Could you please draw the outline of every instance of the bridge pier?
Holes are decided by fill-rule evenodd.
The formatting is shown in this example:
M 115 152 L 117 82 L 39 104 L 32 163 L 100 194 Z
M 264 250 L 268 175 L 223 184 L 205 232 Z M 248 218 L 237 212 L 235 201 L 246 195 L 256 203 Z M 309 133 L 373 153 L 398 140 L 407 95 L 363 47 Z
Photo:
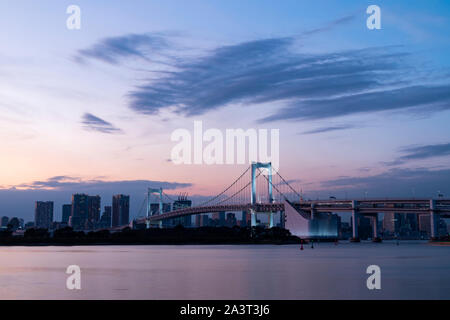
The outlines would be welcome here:
M 372 217 L 373 228 L 373 232 L 372 241 L 375 242 L 380 242 L 383 240 L 379 237 L 378 226 L 378 213 L 374 213 L 376 214 Z
M 313 203 L 311 203 L 311 220 L 314 220 L 315 216 L 316 218 L 316 213 L 315 204 Z
M 273 228 L 275 226 L 274 219 L 274 214 L 275 213 L 271 212 L 269 214 L 269 228 Z
M 250 210 L 251 218 L 251 227 L 256 227 L 257 225 L 257 221 L 256 212 L 252 209 Z
M 438 240 L 439 236 L 439 229 L 438 231 L 440 217 L 439 213 L 436 212 L 436 200 L 430 200 L 430 216 L 431 236 L 431 240 L 433 241 Z
M 352 239 L 349 241 L 354 242 L 360 242 L 360 240 L 358 230 L 358 224 L 359 218 L 358 207 L 357 209 L 358 202 L 353 200 L 352 203 Z

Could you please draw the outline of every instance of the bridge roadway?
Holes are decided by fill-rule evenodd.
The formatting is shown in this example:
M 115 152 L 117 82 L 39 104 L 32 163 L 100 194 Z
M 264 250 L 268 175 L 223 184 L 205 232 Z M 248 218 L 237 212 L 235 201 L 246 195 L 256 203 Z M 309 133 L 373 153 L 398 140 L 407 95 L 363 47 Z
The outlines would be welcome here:
M 303 201 L 291 203 L 296 209 L 306 212 L 358 212 L 359 215 L 373 216 L 379 213 L 393 212 L 398 213 L 405 213 L 428 214 L 432 212 L 439 214 L 442 217 L 450 218 L 450 199 L 445 199 L 435 200 L 435 207 L 431 208 L 431 199 L 373 199 L 365 200 L 325 200 Z M 152 215 L 149 219 L 152 224 L 163 220 L 182 217 L 192 215 L 220 212 L 234 212 L 243 211 L 260 213 L 264 213 L 284 211 L 284 203 L 259 203 L 255 204 L 235 204 L 185 208 L 169 212 L 159 215 Z M 145 223 L 146 218 L 139 218 L 138 222 Z

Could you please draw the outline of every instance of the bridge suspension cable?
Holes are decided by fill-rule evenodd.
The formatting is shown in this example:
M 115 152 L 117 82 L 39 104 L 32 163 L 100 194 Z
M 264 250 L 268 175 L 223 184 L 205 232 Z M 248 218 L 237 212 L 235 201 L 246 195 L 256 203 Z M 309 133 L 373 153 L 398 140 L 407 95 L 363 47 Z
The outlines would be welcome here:
M 175 202 L 175 200 L 170 196 L 163 191 L 162 194 L 168 199 L 169 199 L 170 202 Z
M 281 185 L 279 183 L 275 183 L 275 184 L 268 179 L 267 176 L 263 175 L 269 185 L 270 183 L 271 185 L 280 195 L 286 199 L 288 199 L 287 195 L 278 188 L 279 187 L 276 187 Z M 292 188 L 288 182 L 277 172 L 276 175 L 277 176 L 281 179 L 285 186 L 286 186 L 300 198 L 301 196 L 296 190 Z M 261 171 L 262 170 L 258 169 L 260 172 L 261 174 Z
M 250 181 L 244 186 L 229 197 L 217 203 L 217 205 L 221 204 L 229 200 L 230 200 L 247 188 L 253 183 Z M 257 179 L 262 173 L 260 170 L 258 174 L 256 177 Z
M 147 196 L 145 196 L 140 208 L 138 212 L 138 217 L 143 217 L 143 216 L 142 212 L 147 201 Z
M 204 202 L 199 204 L 198 206 L 204 206 L 207 204 L 208 204 L 222 196 L 224 194 L 234 186 L 235 186 L 240 179 L 249 171 L 251 167 L 249 166 L 233 183 L 220 193 L 212 198 Z
M 292 187 L 278 172 L 276 172 L 277 176 L 279 176 L 286 185 L 300 198 L 301 198 L 301 195 L 293 188 Z

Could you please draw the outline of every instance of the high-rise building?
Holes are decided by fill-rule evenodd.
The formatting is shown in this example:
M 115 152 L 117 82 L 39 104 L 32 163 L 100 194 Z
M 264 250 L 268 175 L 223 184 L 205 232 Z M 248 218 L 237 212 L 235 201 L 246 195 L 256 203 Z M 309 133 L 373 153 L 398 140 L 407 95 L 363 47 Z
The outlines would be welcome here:
M 195 216 L 195 225 L 197 228 L 201 227 L 205 227 L 209 226 L 209 220 L 210 220 L 208 215 L 202 215 L 200 214 Z
M 104 211 L 101 217 L 100 222 L 100 228 L 110 228 L 112 223 L 112 207 L 110 206 L 105 206 L 104 209 Z
M 410 238 L 415 238 L 419 236 L 419 224 L 417 214 L 413 213 L 395 213 L 389 212 L 384 214 L 383 225 L 384 232 L 386 236 L 398 236 Z
M 243 227 L 250 227 L 251 225 L 251 214 L 246 211 L 242 211 L 242 217 L 240 226 Z
M 173 208 L 173 211 L 181 209 L 188 208 L 192 206 L 192 201 L 187 199 L 187 195 L 183 195 L 178 197 L 178 200 L 174 201 L 172 208 Z M 191 227 L 192 225 L 192 217 L 190 216 L 187 216 L 179 218 L 173 219 L 173 224 L 176 225 L 182 225 L 185 227 Z
M 89 196 L 88 199 L 88 221 L 91 223 L 95 224 L 100 221 L 101 201 L 101 197 L 97 195 L 98 196 Z
M 150 215 L 158 215 L 159 213 L 159 203 L 151 203 L 150 206 Z M 169 203 L 163 203 L 162 209 L 163 213 L 170 212 L 171 210 L 171 204 Z
M 235 226 L 237 221 L 234 213 L 228 213 L 226 219 L 226 226 L 231 227 Z
M 201 228 L 201 215 L 195 215 L 195 227 L 199 228 L 200 226 Z
M 9 217 L 5 216 L 4 215 L 1 219 L 1 225 L 0 225 L 2 228 L 6 228 L 8 224 L 9 220 Z
M 419 231 L 421 235 L 421 236 L 428 237 L 431 235 L 431 226 L 430 215 L 428 214 L 423 214 L 419 215 Z
M 69 225 L 76 230 L 92 230 L 98 222 L 100 218 L 100 210 L 101 200 L 100 196 L 90 196 L 86 194 L 75 194 L 72 196 L 71 215 L 69 221 Z
M 220 212 L 218 213 L 214 213 L 213 216 L 213 220 L 215 220 L 216 225 L 220 227 L 226 225 L 225 212 Z
M 388 235 L 399 235 L 400 231 L 400 228 L 403 223 L 403 218 L 402 214 L 398 213 L 388 212 L 384 214 L 383 222 L 383 226 L 384 232 Z
M 35 226 L 38 228 L 50 229 L 52 225 L 53 219 L 53 205 L 54 205 L 52 201 L 42 202 L 44 201 L 37 201 L 35 204 Z
M 71 217 L 72 206 L 71 204 L 64 204 L 62 207 L 62 222 L 67 224 L 69 223 L 70 215 Z
M 88 195 L 84 194 L 72 194 L 71 215 L 69 221 L 69 225 L 75 230 L 84 230 L 85 224 L 87 220 L 88 216 Z
M 12 218 L 11 218 L 8 224 L 8 227 L 11 229 L 9 230 L 15 231 L 21 228 L 21 222 L 19 218 L 15 217 L 14 217 Z M 50 225 L 47 229 L 51 228 L 51 223 Z
M 209 216 L 207 215 L 200 215 L 200 225 L 201 227 L 205 227 L 209 226 Z
M 24 227 L 25 227 L 25 229 L 35 228 L 34 227 L 34 222 L 30 221 L 31 222 L 27 222 Z
M 113 196 L 112 207 L 112 226 L 114 227 L 126 225 L 129 223 L 129 210 L 130 196 L 126 195 L 118 194 L 120 195 L 115 195 Z

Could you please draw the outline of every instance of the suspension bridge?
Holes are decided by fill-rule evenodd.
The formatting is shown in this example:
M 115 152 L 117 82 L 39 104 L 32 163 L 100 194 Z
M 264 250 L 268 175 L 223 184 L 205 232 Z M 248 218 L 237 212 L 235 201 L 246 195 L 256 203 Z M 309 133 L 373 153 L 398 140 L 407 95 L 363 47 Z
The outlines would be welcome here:
M 135 219 L 135 223 L 145 224 L 148 229 L 152 224 L 162 227 L 163 221 L 173 219 L 195 215 L 222 212 L 245 212 L 251 214 L 251 226 L 255 227 L 257 223 L 257 214 L 268 214 L 269 228 L 275 227 L 274 216 L 277 212 L 283 215 L 283 222 L 296 220 L 300 216 L 308 220 L 313 220 L 319 213 L 340 213 L 347 212 L 352 214 L 353 238 L 356 242 L 359 238 L 358 231 L 358 219 L 362 216 L 369 217 L 374 220 L 373 226 L 373 239 L 378 238 L 378 214 L 387 212 L 425 214 L 430 214 L 431 235 L 433 239 L 437 236 L 438 218 L 443 217 L 450 218 L 450 199 L 394 199 L 384 200 L 378 199 L 340 200 L 336 199 L 308 201 L 304 200 L 301 194 L 278 172 L 273 172 L 271 163 L 252 163 L 249 167 L 221 192 L 198 204 L 165 212 L 164 207 L 164 198 L 174 203 L 173 198 L 161 189 L 148 188 L 146 216 Z M 158 202 L 158 209 L 152 211 L 150 197 L 157 194 Z

